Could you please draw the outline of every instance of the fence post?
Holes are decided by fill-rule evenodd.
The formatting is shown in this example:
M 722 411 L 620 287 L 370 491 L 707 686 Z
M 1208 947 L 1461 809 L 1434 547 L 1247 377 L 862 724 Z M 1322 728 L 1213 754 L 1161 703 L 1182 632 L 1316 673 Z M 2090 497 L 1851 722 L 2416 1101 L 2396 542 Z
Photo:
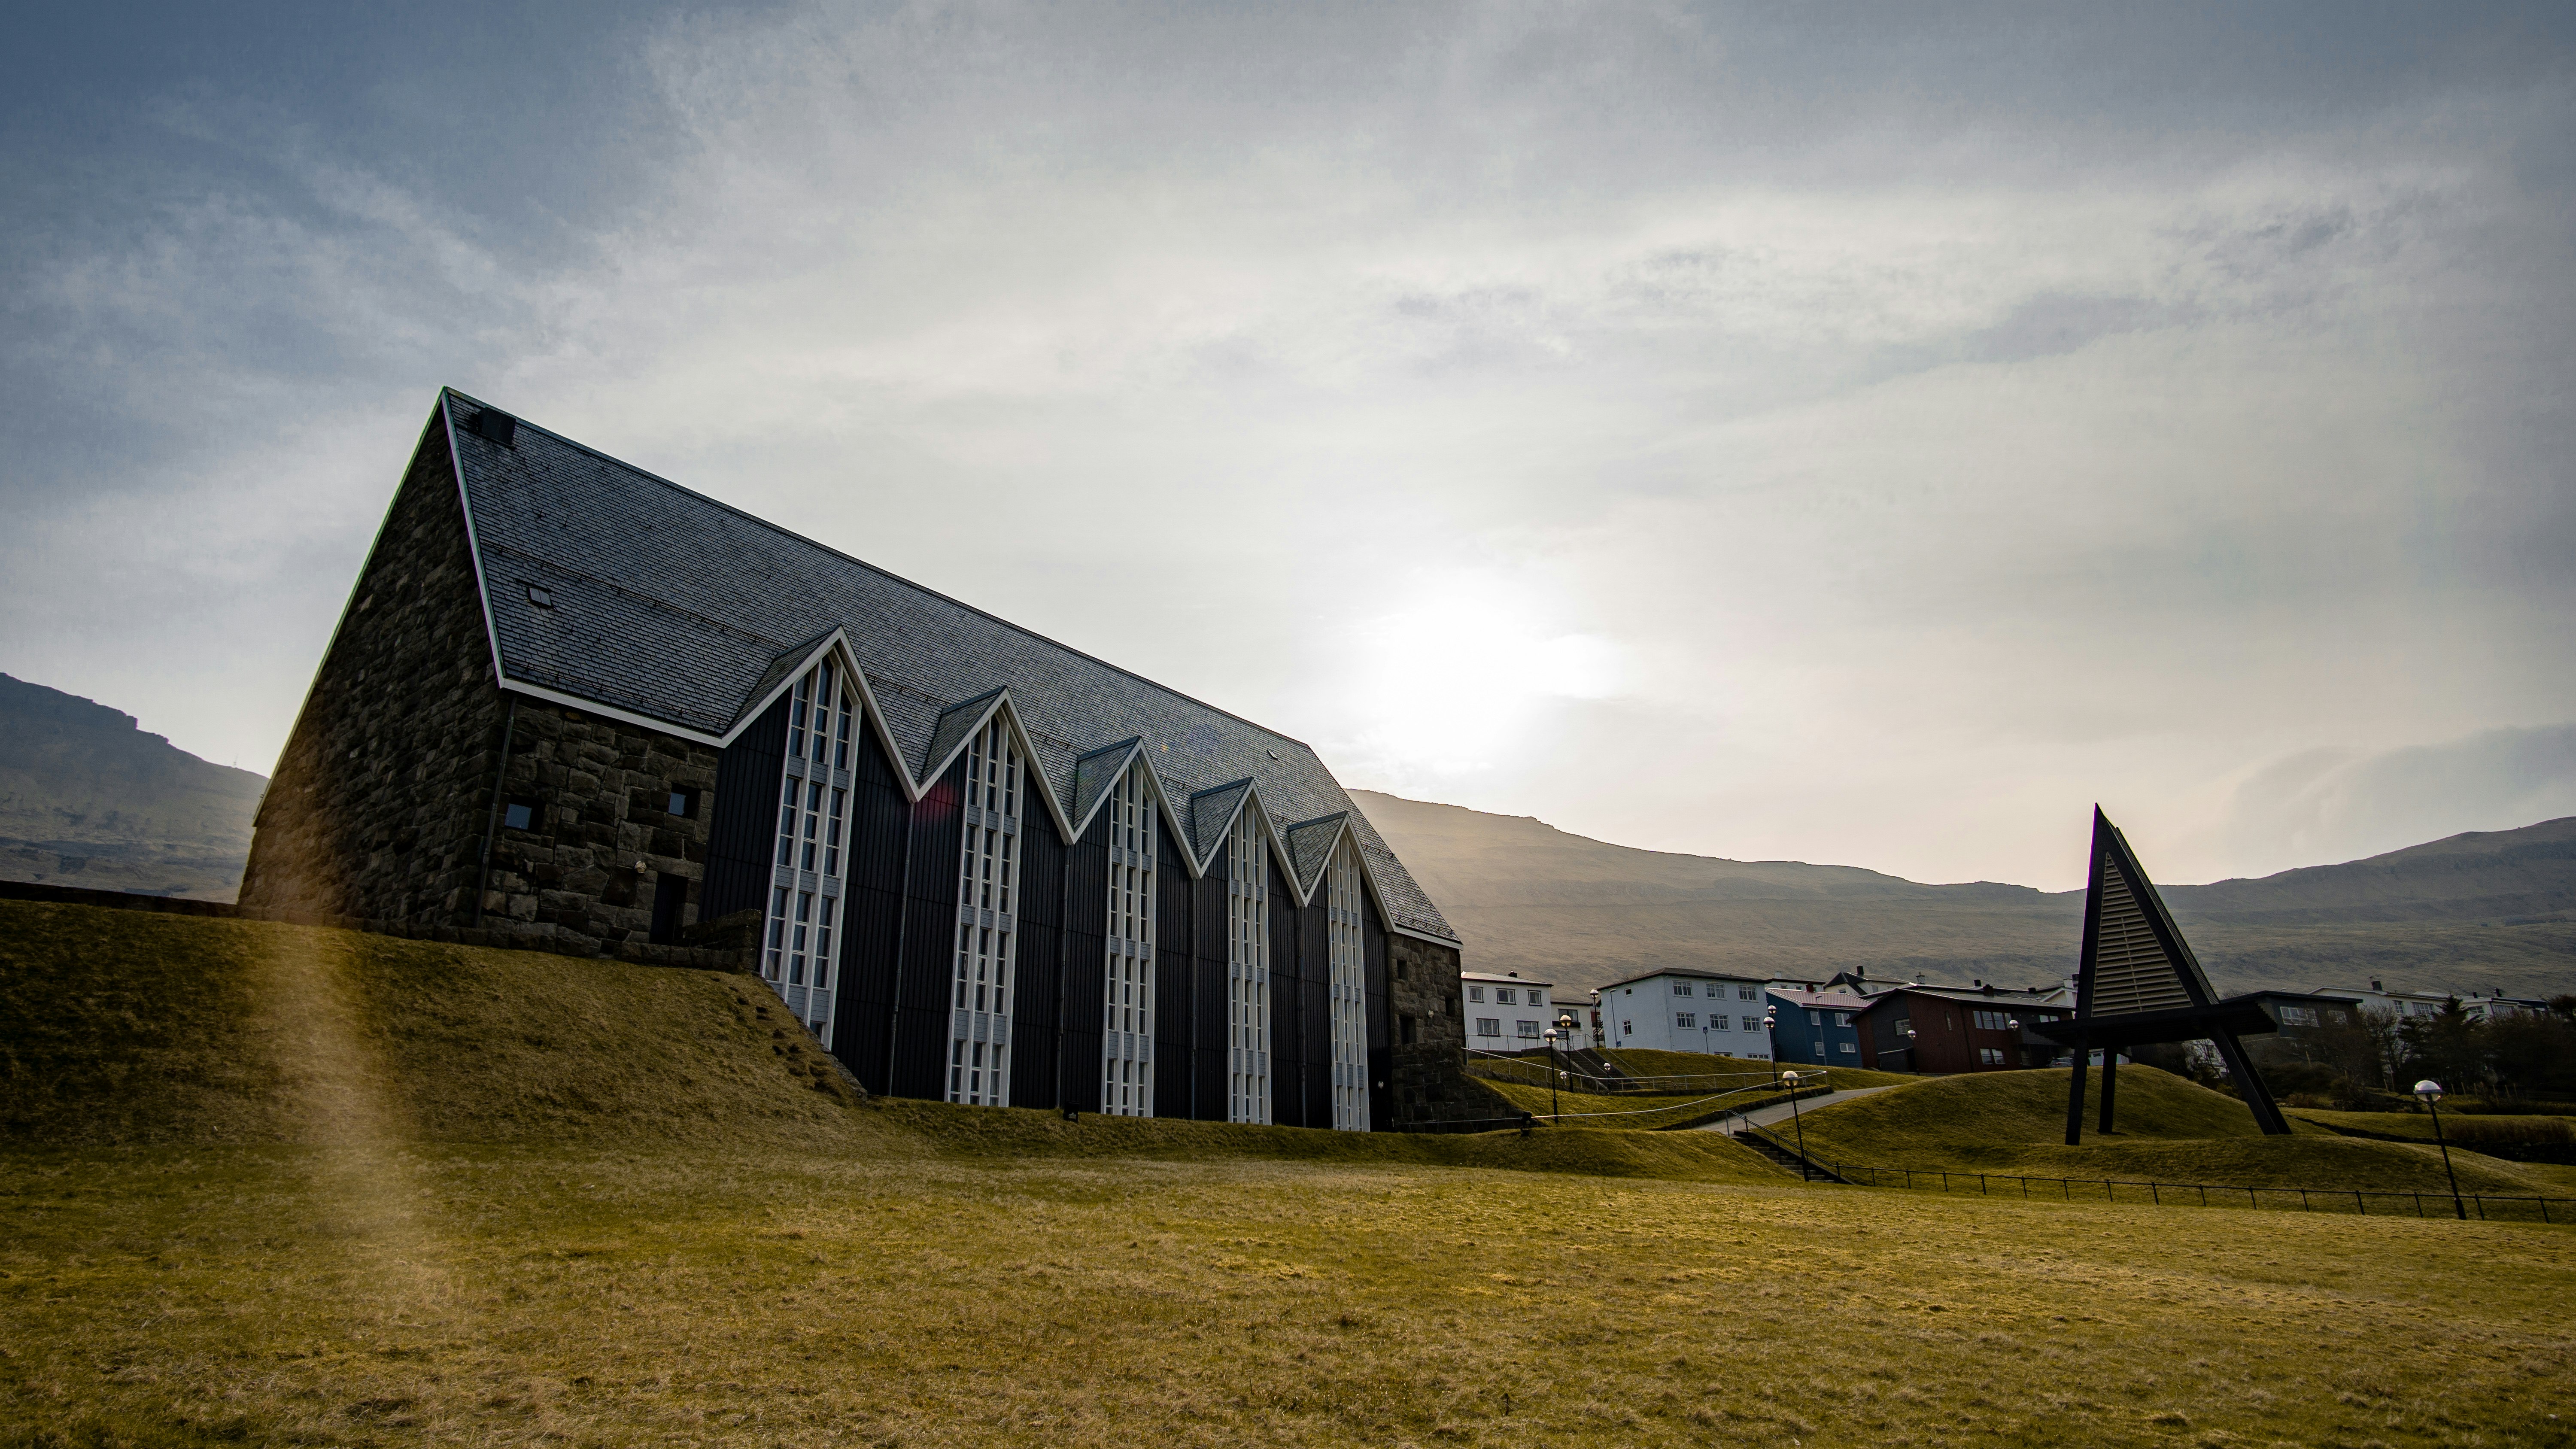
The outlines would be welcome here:
M 2355 1190 L 2356 1208 L 2359 1215 L 2367 1216 L 2366 1204 L 2361 1190 Z
M 2549 1199 L 2544 1195 L 2537 1198 L 2544 1224 L 2550 1224 L 2548 1209 Z
M 2151 1181 L 2151 1204 L 2160 1206 L 2160 1190 L 2159 1185 Z
M 2207 1187 L 2204 1185 L 2198 1187 L 2200 1199 L 2200 1206 L 2207 1207 Z
M 2308 1193 L 2308 1189 L 2301 1189 L 2302 1207 L 2302 1212 L 2309 1211 Z

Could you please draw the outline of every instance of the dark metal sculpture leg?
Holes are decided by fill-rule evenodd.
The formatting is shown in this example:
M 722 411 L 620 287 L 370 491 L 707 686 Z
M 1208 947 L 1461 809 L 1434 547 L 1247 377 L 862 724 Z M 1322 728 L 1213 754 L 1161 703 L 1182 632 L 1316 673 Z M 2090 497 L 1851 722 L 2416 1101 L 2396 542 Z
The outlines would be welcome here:
M 2267 1087 L 2232 1033 L 2219 1032 L 2212 1039 L 2240 1093 L 2262 1131 L 2268 1135 L 2291 1135 L 2291 1129 Z
M 2080 1045 L 2073 1051 L 2070 1078 L 2070 1096 L 2067 1115 L 2066 1146 L 2079 1146 L 2081 1142 L 2088 1057 L 2088 1051 Z

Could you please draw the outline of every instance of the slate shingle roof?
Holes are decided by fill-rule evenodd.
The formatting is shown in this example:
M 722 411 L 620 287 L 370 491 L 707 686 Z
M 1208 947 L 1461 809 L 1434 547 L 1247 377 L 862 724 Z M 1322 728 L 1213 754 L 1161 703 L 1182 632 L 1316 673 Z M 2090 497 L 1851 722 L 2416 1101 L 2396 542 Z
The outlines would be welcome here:
M 1138 739 L 1204 865 L 1222 839 L 1222 817 L 1245 792 L 1202 793 L 1248 780 L 1270 821 L 1303 822 L 1345 812 L 1392 925 L 1451 942 L 1456 934 L 1308 746 L 1175 692 L 522 421 L 507 447 L 473 430 L 484 403 L 448 389 L 440 398 L 488 597 L 496 652 L 505 677 L 713 739 L 723 738 L 829 635 L 843 630 L 904 764 L 917 781 L 980 716 L 981 701 L 1005 689 L 1049 791 L 1078 825 L 1107 782 L 1080 778 L 1083 757 Z M 530 605 L 529 587 L 550 591 L 552 608 Z M 1299 860 L 1300 890 L 1314 889 L 1308 861 Z

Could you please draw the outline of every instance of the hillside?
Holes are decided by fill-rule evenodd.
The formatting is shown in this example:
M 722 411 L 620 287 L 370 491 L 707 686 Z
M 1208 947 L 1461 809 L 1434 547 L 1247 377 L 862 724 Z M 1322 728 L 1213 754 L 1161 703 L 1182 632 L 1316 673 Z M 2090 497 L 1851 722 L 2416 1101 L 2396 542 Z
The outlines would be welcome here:
M 1576 993 L 1641 968 L 1695 964 L 1817 979 L 1857 966 L 1876 978 L 1985 979 L 2020 985 L 2054 981 L 2074 968 L 2083 896 L 2004 884 L 1925 885 L 1857 868 L 1789 862 L 1745 862 L 1623 847 L 1570 834 L 1538 821 L 1354 790 L 1354 796 L 1466 941 L 1477 968 L 1541 975 Z M 2576 988 L 2576 817 L 2504 832 L 2470 833 L 2359 861 L 2162 891 L 2220 988 L 2387 980 L 2392 987 L 2547 994 Z
M 232 900 L 249 850 L 252 819 L 266 781 L 255 773 L 213 764 L 173 747 L 164 736 L 142 733 L 135 718 L 79 697 L 0 674 L 0 877 L 138 893 Z

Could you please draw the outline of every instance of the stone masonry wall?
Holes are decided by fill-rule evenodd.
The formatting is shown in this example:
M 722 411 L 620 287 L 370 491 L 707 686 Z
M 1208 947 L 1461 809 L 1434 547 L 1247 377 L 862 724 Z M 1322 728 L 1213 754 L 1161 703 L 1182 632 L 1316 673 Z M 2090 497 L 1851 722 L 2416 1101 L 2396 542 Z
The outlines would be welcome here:
M 1398 1017 L 1392 1067 L 1397 1129 L 1417 1130 L 1447 1126 L 1495 1128 L 1497 1118 L 1516 1115 L 1516 1108 L 1463 1073 L 1465 1034 L 1459 1011 L 1461 956 L 1457 949 L 1390 932 L 1388 940 L 1390 1010 Z M 1409 1015 L 1416 1023 L 1416 1041 L 1410 1045 L 1402 1043 L 1401 1020 Z
M 647 946 L 656 879 L 668 871 L 688 878 L 692 922 L 715 800 L 715 749 L 525 697 L 513 709 L 496 684 L 484 616 L 443 428 L 432 427 L 399 489 L 262 803 L 239 902 L 246 916 L 354 926 L 392 934 L 700 966 L 735 966 L 748 960 L 747 941 L 713 949 Z M 530 830 L 510 831 L 493 816 L 505 723 L 510 737 L 509 767 L 498 793 L 536 806 Z M 666 809 L 672 788 L 699 792 L 692 817 L 673 817 Z M 475 907 L 487 829 L 491 831 L 490 884 L 478 922 Z
M 689 923 L 703 882 L 719 752 L 715 748 L 577 710 L 526 700 L 518 705 L 503 796 L 531 801 L 537 808 L 529 830 L 500 829 L 494 837 L 492 882 L 485 899 L 485 924 L 514 930 L 553 949 L 629 956 L 648 942 L 656 878 L 673 872 L 689 879 Z M 674 789 L 695 791 L 699 804 L 691 817 L 667 813 L 668 795 Z
M 393 501 L 261 804 L 239 900 L 253 914 L 443 925 L 457 892 L 472 887 L 502 712 L 444 431 L 432 426 Z

